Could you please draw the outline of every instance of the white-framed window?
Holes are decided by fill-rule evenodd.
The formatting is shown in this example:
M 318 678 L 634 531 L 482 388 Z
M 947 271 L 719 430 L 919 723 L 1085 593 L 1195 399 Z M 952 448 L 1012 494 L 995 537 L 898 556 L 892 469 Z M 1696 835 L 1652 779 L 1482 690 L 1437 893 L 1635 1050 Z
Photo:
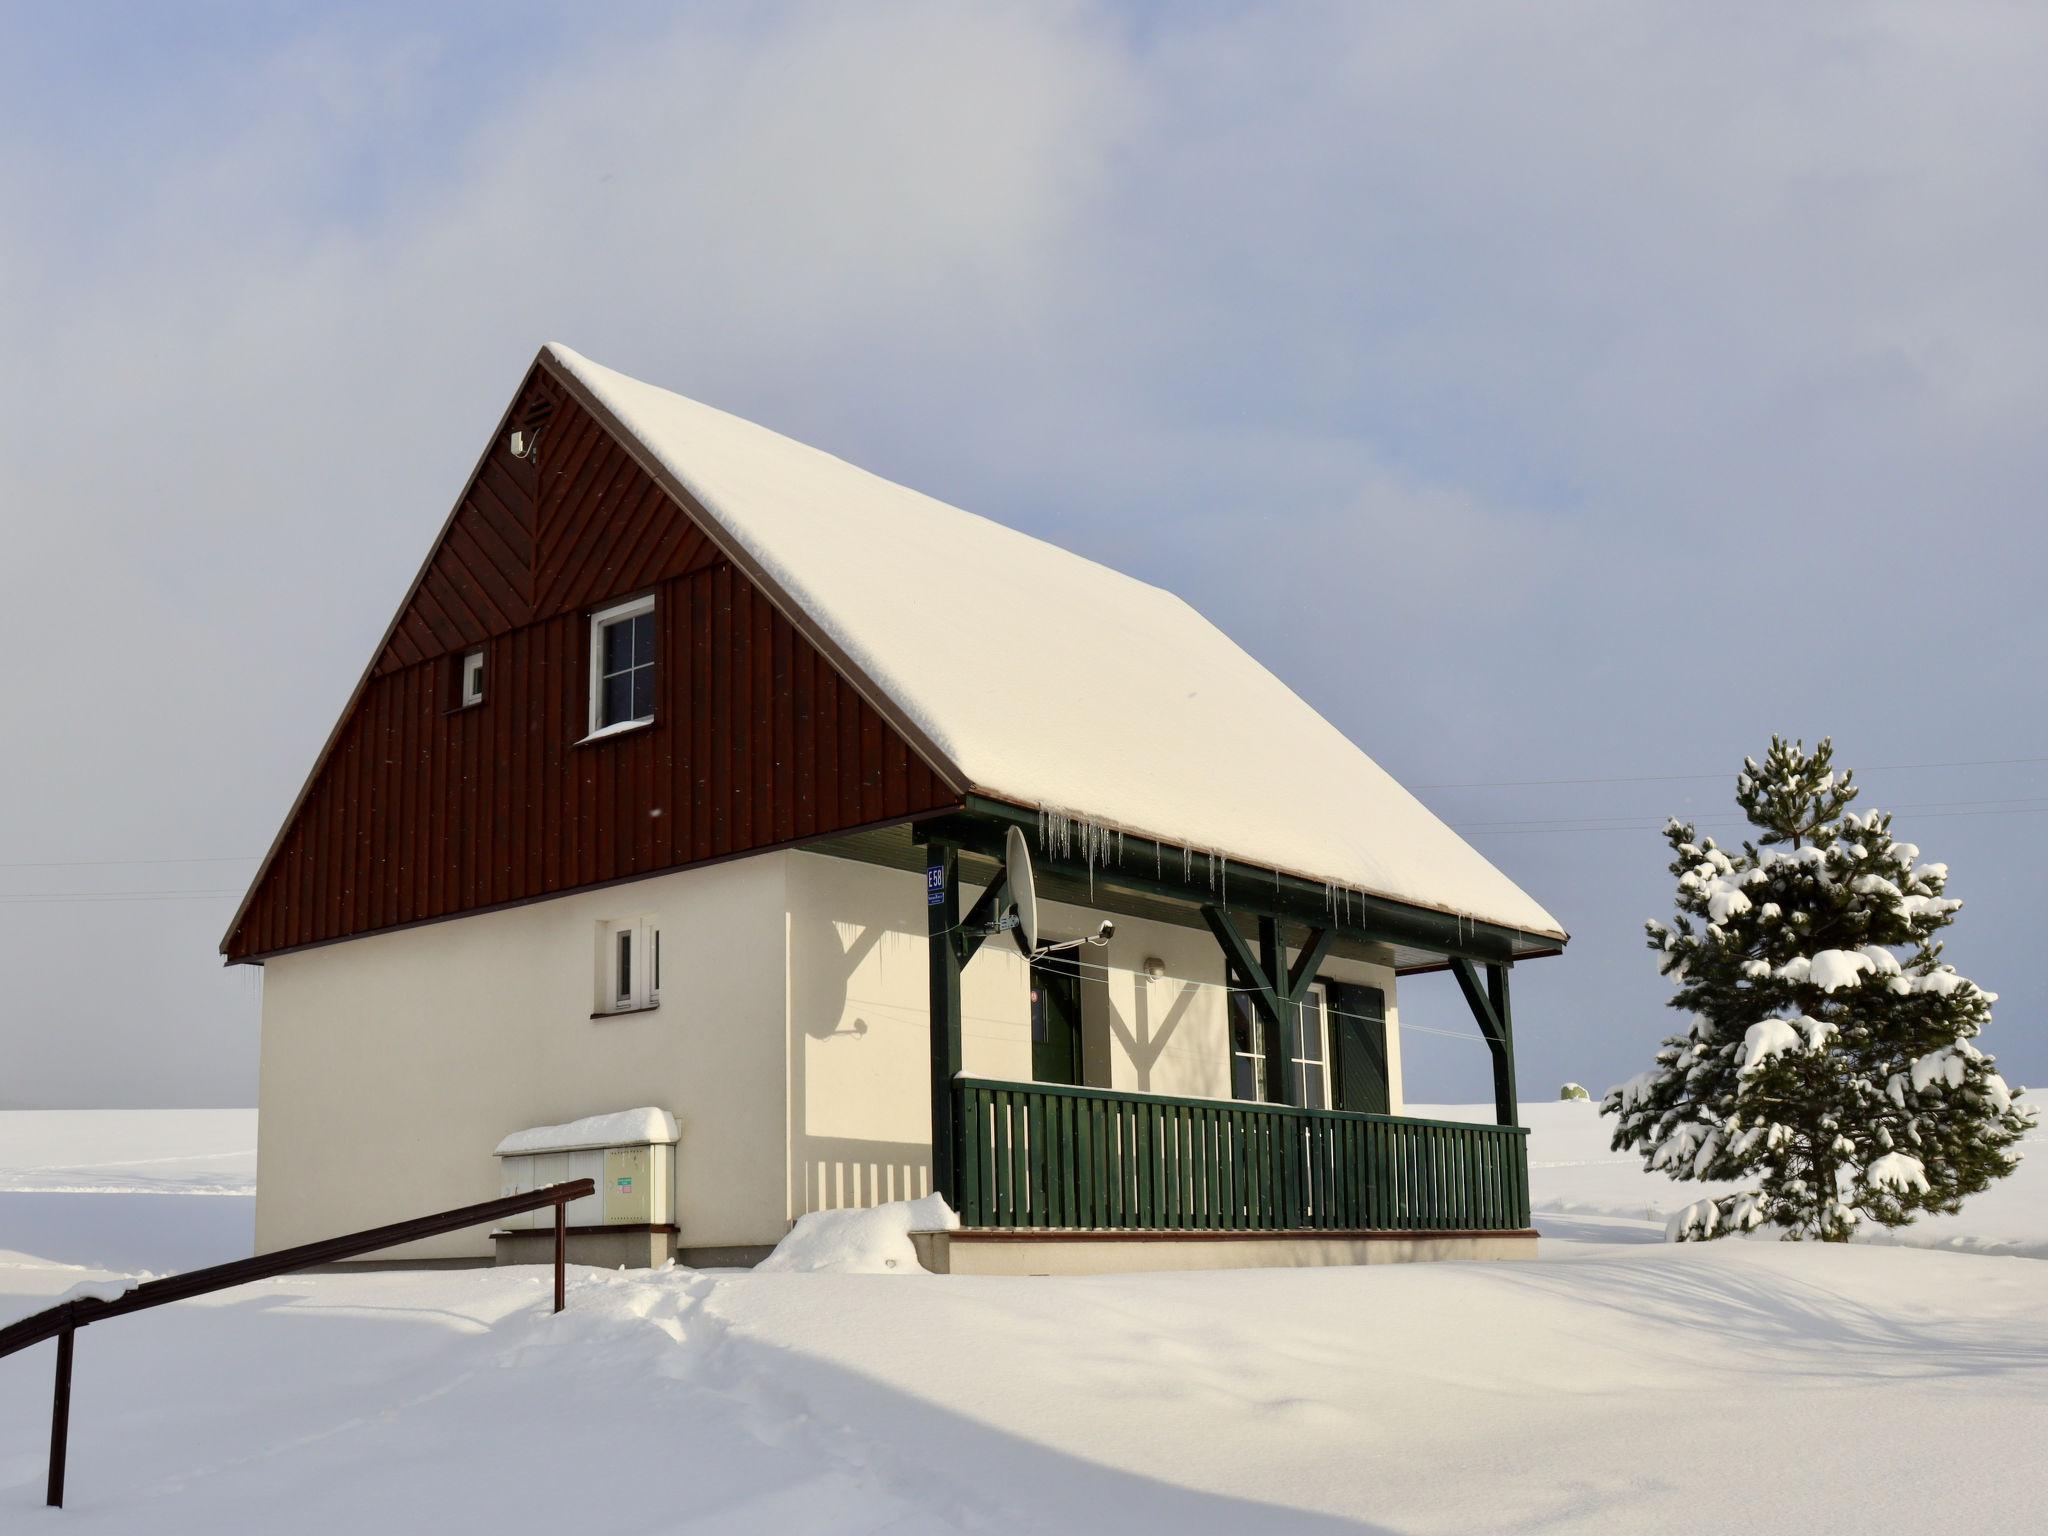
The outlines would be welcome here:
M 660 930 L 653 917 L 643 917 L 607 921 L 599 925 L 597 964 L 597 998 L 595 1012 L 599 1014 L 631 1011 L 658 1006 L 660 998 L 662 956 Z
M 656 600 L 650 595 L 595 612 L 590 619 L 589 733 L 593 735 L 651 721 L 655 713 Z
M 1318 1109 L 1328 1108 L 1328 998 L 1324 983 L 1312 983 L 1297 1010 L 1292 1057 L 1288 1064 L 1294 1090 L 1292 1101 L 1305 1108 Z M 1233 991 L 1229 999 L 1232 1097 L 1246 1102 L 1278 1102 L 1277 1085 L 1269 1081 L 1269 1031 L 1248 994 Z
M 460 705 L 465 708 L 481 704 L 484 696 L 484 653 L 480 649 L 463 654 L 460 663 Z
M 1329 1107 L 1327 1035 L 1328 1000 L 1325 986 L 1318 982 L 1310 985 L 1302 1003 L 1298 1005 L 1294 1035 L 1294 1055 L 1291 1065 L 1299 1092 L 1293 1096 L 1294 1102 L 1302 1107 L 1319 1110 Z
M 1267 1101 L 1265 1035 L 1260 1016 L 1250 996 L 1242 992 L 1232 992 L 1228 999 L 1231 1053 L 1232 1096 L 1239 1101 L 1262 1102 Z

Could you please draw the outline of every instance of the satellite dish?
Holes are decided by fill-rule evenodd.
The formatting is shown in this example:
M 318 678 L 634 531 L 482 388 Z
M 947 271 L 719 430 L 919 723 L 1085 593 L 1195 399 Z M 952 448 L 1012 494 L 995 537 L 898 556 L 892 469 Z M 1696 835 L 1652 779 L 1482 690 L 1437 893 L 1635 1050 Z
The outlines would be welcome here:
M 1004 863 L 1010 898 L 1016 913 L 1017 927 L 1027 951 L 1036 949 L 1039 927 L 1035 881 L 1026 838 L 1020 828 L 1011 826 L 1006 833 Z

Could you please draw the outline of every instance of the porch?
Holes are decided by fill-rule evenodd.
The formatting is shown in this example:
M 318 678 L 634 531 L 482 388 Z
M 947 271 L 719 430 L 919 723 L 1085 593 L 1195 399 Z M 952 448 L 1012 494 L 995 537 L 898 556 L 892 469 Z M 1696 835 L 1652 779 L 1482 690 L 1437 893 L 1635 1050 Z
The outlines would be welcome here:
M 1233 867 L 1222 876 L 1202 851 L 1093 833 L 1062 842 L 1019 807 L 977 799 L 965 813 L 932 820 L 913 831 L 927 882 L 934 1187 L 960 1216 L 962 1231 L 925 1241 L 927 1266 L 1008 1270 L 1185 1267 L 1190 1264 L 1374 1262 L 1385 1257 L 1532 1255 L 1525 1130 L 1517 1125 L 1509 970 L 1516 960 L 1557 952 L 1558 940 L 1307 882 L 1276 871 Z M 1225 989 L 1256 1038 L 1256 1087 L 1233 1078 L 1224 1097 L 1197 1097 L 1075 1082 L 967 1075 L 961 1063 L 961 973 L 989 939 L 1026 948 L 1002 920 L 1009 896 L 999 854 L 1011 825 L 1029 829 L 1041 895 L 1092 911 L 1205 930 L 1219 950 Z M 1322 975 L 1345 962 L 1375 964 L 1397 975 L 1451 971 L 1490 1052 L 1497 1125 L 1457 1123 L 1366 1111 L 1399 1106 L 1339 1092 L 1337 1023 Z M 971 905 L 962 894 L 963 878 L 982 887 Z M 1006 1243 L 1029 1255 L 990 1259 Z
M 961 1156 L 956 1207 L 965 1228 L 1202 1232 L 1429 1233 L 1521 1232 L 1529 1228 L 1525 1128 L 1305 1109 L 1271 1104 L 1195 1100 L 1091 1088 L 960 1079 L 954 1085 Z

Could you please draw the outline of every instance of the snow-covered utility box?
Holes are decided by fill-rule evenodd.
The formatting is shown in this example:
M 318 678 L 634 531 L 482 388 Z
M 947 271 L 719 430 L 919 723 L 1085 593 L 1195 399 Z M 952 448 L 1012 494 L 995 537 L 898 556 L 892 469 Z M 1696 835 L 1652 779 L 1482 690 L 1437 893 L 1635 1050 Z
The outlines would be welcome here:
M 560 1125 L 534 1127 L 507 1135 L 494 1150 L 502 1169 L 502 1192 L 508 1196 L 579 1178 L 590 1178 L 597 1186 L 595 1194 L 569 1203 L 566 1213 L 571 1261 L 605 1266 L 658 1266 L 673 1254 L 676 1226 L 674 1218 L 676 1119 L 666 1110 L 651 1107 L 590 1116 Z M 551 1206 L 512 1217 L 495 1234 L 498 1263 L 541 1262 L 551 1254 L 554 1214 Z

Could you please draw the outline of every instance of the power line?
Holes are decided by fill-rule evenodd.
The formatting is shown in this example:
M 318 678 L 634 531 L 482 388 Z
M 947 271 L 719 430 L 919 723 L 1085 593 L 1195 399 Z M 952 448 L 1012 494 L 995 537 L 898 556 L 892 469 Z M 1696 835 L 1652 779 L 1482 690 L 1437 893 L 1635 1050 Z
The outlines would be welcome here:
M 1408 785 L 1411 790 L 1423 790 L 1600 785 L 1661 782 L 1722 781 L 1732 777 L 1731 772 L 1704 774 L 1671 774 L 1605 777 L 1561 778 L 1515 781 L 1464 781 Z M 1854 768 L 1857 773 L 1969 768 L 1993 766 L 2035 765 L 2048 763 L 2048 757 L 2021 757 L 2006 759 L 1904 764 L 1880 764 Z
M 1647 813 L 1640 817 L 1554 818 L 1535 816 L 1491 822 L 1449 822 L 1456 830 L 1485 830 L 1499 836 L 1577 830 L 1640 830 L 1647 825 L 1659 830 L 1668 818 Z M 1477 789 L 1726 781 L 1731 775 L 1724 773 L 1445 782 L 1409 785 L 1410 790 Z M 201 864 L 256 863 L 260 855 L 26 861 L 0 861 L 0 869 L 43 869 L 149 867 Z M 2048 756 L 1927 763 L 1870 765 L 1855 770 L 1862 773 L 2048 764 Z M 1891 811 L 1960 814 L 1948 808 L 1964 806 L 2015 806 L 2009 814 L 2033 813 L 2020 808 L 2048 798 L 2037 796 L 2017 799 L 1921 802 L 1890 807 Z M 128 897 L 242 894 L 238 892 L 109 893 Z M 49 896 L 0 895 L 0 900 L 68 899 L 75 893 L 54 893 Z M 99 893 L 76 893 L 80 897 Z
M 0 869 L 115 867 L 244 862 L 256 862 L 258 856 L 198 856 L 183 858 L 104 859 L 79 860 L 0 862 Z
M 1656 818 L 1629 825 L 1531 825 L 1502 823 L 1483 828 L 1453 825 L 1455 830 L 1470 830 L 1481 836 L 1499 836 L 1565 833 L 1630 832 L 1660 832 L 1669 818 Z M 2048 814 L 2048 806 L 2002 810 L 1956 810 L 1913 813 L 1908 817 L 1909 821 L 1971 817 Z M 1698 830 L 1708 832 L 1752 829 L 1754 824 L 1745 820 L 1724 818 L 1709 820 L 1696 820 L 1690 823 Z
M 151 901 L 242 896 L 243 889 L 238 887 L 215 890 L 191 890 L 124 892 L 6 893 L 0 893 L 0 904 L 70 904 L 74 903 Z
M 1660 828 L 1672 817 L 1644 813 L 1578 818 L 1533 815 L 1487 822 L 1455 822 L 1449 824 L 1460 830 L 1515 828 L 1538 830 L 1597 829 L 1610 825 L 1617 830 L 1634 830 L 1650 824 Z M 2007 799 L 1949 800 L 1905 803 L 1874 808 L 1892 814 L 1928 815 L 1949 812 L 1961 807 L 2004 807 L 2016 814 L 2048 809 L 2048 796 L 2030 796 Z M 1696 824 L 1747 824 L 1743 819 L 1721 812 Z M 1991 810 L 1977 814 L 1995 814 Z

